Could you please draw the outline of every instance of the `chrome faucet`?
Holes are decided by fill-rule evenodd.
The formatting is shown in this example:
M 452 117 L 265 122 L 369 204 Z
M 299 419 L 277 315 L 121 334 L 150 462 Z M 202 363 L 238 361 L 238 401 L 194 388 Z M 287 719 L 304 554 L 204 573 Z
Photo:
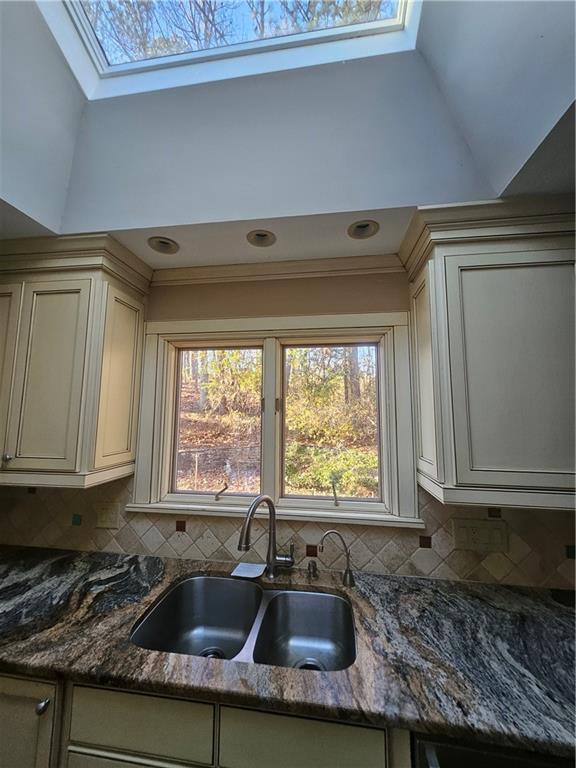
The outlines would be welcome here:
M 250 535 L 252 522 L 256 511 L 260 505 L 266 504 L 269 512 L 269 533 L 265 575 L 270 579 L 275 579 L 277 568 L 292 568 L 294 565 L 294 544 L 290 543 L 290 555 L 278 554 L 276 540 L 276 510 L 272 498 L 266 495 L 260 495 L 254 499 L 249 508 L 241 530 L 238 546 L 238 551 L 249 551 L 251 547 Z
M 343 546 L 346 557 L 346 567 L 342 575 L 342 582 L 344 586 L 351 587 L 355 585 L 354 577 L 350 565 L 350 550 L 341 534 L 337 531 L 332 529 L 325 532 L 322 537 L 318 549 L 322 553 L 324 541 L 329 535 L 334 535 L 338 537 Z

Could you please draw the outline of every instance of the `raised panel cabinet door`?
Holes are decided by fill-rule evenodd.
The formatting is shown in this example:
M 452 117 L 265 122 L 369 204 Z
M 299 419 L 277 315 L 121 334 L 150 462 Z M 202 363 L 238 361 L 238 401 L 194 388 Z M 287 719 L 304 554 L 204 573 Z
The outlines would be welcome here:
M 54 718 L 55 687 L 49 684 L 0 676 L 0 768 L 49 768 Z
M 413 287 L 411 299 L 412 324 L 416 407 L 417 469 L 437 480 L 438 477 L 437 448 L 434 371 L 432 323 L 430 300 L 429 265 L 422 272 Z
M 220 752 L 219 765 L 223 768 L 386 768 L 386 739 L 384 731 L 302 718 L 271 714 L 222 706 L 220 725 Z
M 10 405 L 18 328 L 22 289 L 22 284 L 0 284 L 0 452 L 4 455 L 8 414 Z M 0 462 L 0 470 L 4 463 Z
M 124 292 L 108 284 L 107 291 L 104 339 L 95 459 L 95 468 L 102 468 L 134 461 L 138 403 L 140 386 L 143 319 L 143 305 Z
M 572 251 L 560 249 L 451 257 L 446 260 L 449 337 L 457 484 L 501 487 L 569 489 L 574 487 L 574 259 Z
M 91 280 L 76 280 L 42 281 L 25 284 L 23 297 L 21 326 L 17 352 L 13 404 L 9 416 L 7 450 L 13 457 L 9 464 L 10 470 L 73 471 L 77 468 L 77 450 L 79 438 Z

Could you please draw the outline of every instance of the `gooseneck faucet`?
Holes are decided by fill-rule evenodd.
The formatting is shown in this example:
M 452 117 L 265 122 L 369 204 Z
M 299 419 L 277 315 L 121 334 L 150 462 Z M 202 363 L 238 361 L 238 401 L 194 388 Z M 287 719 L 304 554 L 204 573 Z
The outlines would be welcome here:
M 346 568 L 342 575 L 342 582 L 344 586 L 351 587 L 355 585 L 354 577 L 350 565 L 350 550 L 341 534 L 337 531 L 332 529 L 325 532 L 322 537 L 318 548 L 321 553 L 323 550 L 324 540 L 330 535 L 334 535 L 338 537 L 343 547 L 346 557 Z
M 274 503 L 271 497 L 267 495 L 260 495 L 254 499 L 249 508 L 241 530 L 238 546 L 238 551 L 249 551 L 251 547 L 250 535 L 252 523 L 256 510 L 263 504 L 267 505 L 269 513 L 269 531 L 268 546 L 266 562 L 266 576 L 271 580 L 275 578 L 277 568 L 290 568 L 294 566 L 294 545 L 290 544 L 290 555 L 278 554 L 277 550 L 276 535 L 276 511 Z

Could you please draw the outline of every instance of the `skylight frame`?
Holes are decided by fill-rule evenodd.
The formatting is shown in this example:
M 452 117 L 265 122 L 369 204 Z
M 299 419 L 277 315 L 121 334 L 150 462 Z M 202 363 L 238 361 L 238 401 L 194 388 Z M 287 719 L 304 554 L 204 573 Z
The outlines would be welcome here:
M 194 51 L 120 64 L 110 64 L 86 13 L 79 0 L 61 0 L 65 7 L 100 77 L 109 78 L 199 63 L 255 54 L 289 49 L 357 38 L 373 36 L 405 29 L 407 7 L 409 0 L 398 0 L 398 12 L 395 18 L 353 24 L 345 26 L 288 35 L 281 37 L 258 40 L 198 51 Z

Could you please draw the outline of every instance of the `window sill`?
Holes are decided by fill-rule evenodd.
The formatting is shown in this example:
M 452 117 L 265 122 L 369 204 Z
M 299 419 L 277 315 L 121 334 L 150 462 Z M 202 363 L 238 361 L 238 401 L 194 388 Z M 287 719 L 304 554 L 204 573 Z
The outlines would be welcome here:
M 426 523 L 421 518 L 405 516 L 399 516 L 377 512 L 323 509 L 312 512 L 310 509 L 286 508 L 279 506 L 277 510 L 277 520 L 298 520 L 302 522 L 314 522 L 337 523 L 371 525 L 420 529 L 424 529 Z M 206 504 L 171 502 L 141 503 L 133 503 L 126 505 L 126 511 L 145 513 L 218 517 L 244 517 L 249 505 L 248 500 L 245 508 L 237 505 L 220 506 L 216 507 Z M 263 509 L 256 512 L 256 517 L 267 518 L 267 512 Z

